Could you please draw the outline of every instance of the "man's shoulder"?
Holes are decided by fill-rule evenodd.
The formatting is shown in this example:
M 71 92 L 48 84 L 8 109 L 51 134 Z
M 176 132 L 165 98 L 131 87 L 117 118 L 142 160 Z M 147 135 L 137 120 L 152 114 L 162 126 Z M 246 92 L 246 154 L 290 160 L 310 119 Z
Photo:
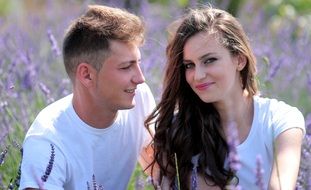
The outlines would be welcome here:
M 143 93 L 147 93 L 151 92 L 150 88 L 147 83 L 144 82 L 144 83 L 137 85 L 137 88 L 138 92 Z
M 62 119 L 60 118 L 63 117 L 64 113 L 69 112 L 66 110 L 69 110 L 72 104 L 71 102 L 72 100 L 72 94 L 70 94 L 52 103 L 41 110 L 36 117 L 32 124 L 30 128 L 30 131 L 35 130 L 33 129 L 39 130 L 37 129 L 45 130 L 47 130 L 42 128 L 48 128 L 54 125 L 54 123 Z
M 142 83 L 137 86 L 137 92 L 136 90 L 135 100 L 138 102 L 142 102 L 143 104 L 145 103 L 150 104 L 147 102 L 152 102 L 154 101 L 154 97 L 152 92 L 150 88 L 146 83 Z
M 38 116 L 42 115 L 46 115 L 46 114 L 51 116 L 52 114 L 56 112 L 60 112 L 67 109 L 71 104 L 72 106 L 72 94 L 70 94 L 48 105 L 39 112 Z

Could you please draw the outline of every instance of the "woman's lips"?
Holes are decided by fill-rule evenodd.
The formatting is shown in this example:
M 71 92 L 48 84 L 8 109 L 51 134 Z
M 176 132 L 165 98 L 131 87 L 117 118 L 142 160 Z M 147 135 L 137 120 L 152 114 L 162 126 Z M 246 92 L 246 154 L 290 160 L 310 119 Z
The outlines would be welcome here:
M 214 82 L 206 82 L 208 83 L 203 83 L 196 85 L 195 84 L 195 88 L 201 91 L 206 89 L 210 87 L 213 83 Z

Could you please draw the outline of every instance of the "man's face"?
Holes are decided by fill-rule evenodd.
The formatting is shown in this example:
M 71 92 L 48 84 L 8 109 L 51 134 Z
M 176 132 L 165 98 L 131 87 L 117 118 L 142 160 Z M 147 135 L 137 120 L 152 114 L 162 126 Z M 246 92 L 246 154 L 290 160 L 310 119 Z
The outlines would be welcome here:
M 134 107 L 135 103 L 134 96 L 137 85 L 143 83 L 145 80 L 140 67 L 141 57 L 140 51 L 137 45 L 133 43 L 125 43 L 118 41 L 110 41 L 110 53 L 108 58 L 104 62 L 101 69 L 97 74 L 96 79 L 96 85 L 94 89 L 94 97 L 98 103 L 100 107 L 103 107 L 103 109 L 108 109 L 112 111 L 116 111 L 122 109 L 129 109 Z

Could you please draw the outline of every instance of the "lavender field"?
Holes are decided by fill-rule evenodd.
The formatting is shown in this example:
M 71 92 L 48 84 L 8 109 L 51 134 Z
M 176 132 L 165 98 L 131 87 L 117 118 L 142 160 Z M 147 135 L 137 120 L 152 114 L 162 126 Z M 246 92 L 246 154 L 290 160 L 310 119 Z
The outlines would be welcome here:
M 193 6 L 198 2 L 193 0 L 175 0 L 171 1 L 159 0 L 148 1 L 130 0 L 37 0 L 13 0 L 9 1 L 0 0 L 0 189 L 15 189 L 15 181 L 18 177 L 19 162 L 21 157 L 20 150 L 25 133 L 40 110 L 50 103 L 70 93 L 71 87 L 62 62 L 61 47 L 64 31 L 71 21 L 83 12 L 88 4 L 97 3 L 125 8 L 143 17 L 147 26 L 147 36 L 145 44 L 142 48 L 142 65 L 146 80 L 150 86 L 157 100 L 160 98 L 163 73 L 165 66 L 165 52 L 167 37 L 166 28 L 169 23 L 183 13 L 187 7 Z M 226 9 L 232 9 L 243 25 L 250 39 L 257 58 L 258 72 L 258 78 L 262 95 L 277 98 L 299 108 L 305 117 L 307 132 L 304 142 L 302 154 L 301 167 L 296 189 L 311 190 L 311 51 L 311 0 L 284 1 L 276 0 L 266 3 L 259 1 L 217 0 L 205 1 L 200 0 L 200 5 L 209 2 L 216 7 Z M 138 167 L 136 172 L 128 189 L 150 189 L 145 186 L 146 181 Z M 234 2 L 240 2 L 239 6 L 234 6 Z

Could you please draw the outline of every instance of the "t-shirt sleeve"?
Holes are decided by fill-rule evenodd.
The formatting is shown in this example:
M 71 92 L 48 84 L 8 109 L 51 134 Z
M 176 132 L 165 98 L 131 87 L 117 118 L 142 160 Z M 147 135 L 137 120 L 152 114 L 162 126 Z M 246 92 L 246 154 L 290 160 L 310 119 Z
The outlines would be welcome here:
M 149 87 L 146 83 L 142 83 L 144 84 L 140 84 L 138 88 L 139 88 L 140 94 L 139 96 L 141 103 L 142 101 L 144 119 L 146 119 L 151 113 L 154 109 L 156 105 L 154 97 Z M 143 145 L 146 146 L 151 142 L 151 138 L 152 138 L 146 128 L 144 128 L 144 141 Z M 152 126 L 150 126 L 151 131 L 154 132 L 154 127 Z
M 273 115 L 274 135 L 274 139 L 278 137 L 278 135 L 286 130 L 293 128 L 300 128 L 303 132 L 305 135 L 305 122 L 303 114 L 295 107 L 288 105 L 283 102 L 278 102 L 278 105 L 277 105 Z
M 141 99 L 143 103 L 145 114 L 147 116 L 152 112 L 155 107 L 156 103 L 155 105 L 155 100 L 153 95 L 149 87 L 146 83 L 144 83 L 139 85 L 139 88 L 141 92 L 140 95 L 141 93 Z
M 60 190 L 63 190 L 63 186 L 65 182 L 66 176 L 66 163 L 64 157 L 59 148 L 59 147 L 50 141 L 36 136 L 30 136 L 25 139 L 23 146 L 23 153 L 21 169 L 21 178 L 20 185 L 19 189 L 32 188 Z

